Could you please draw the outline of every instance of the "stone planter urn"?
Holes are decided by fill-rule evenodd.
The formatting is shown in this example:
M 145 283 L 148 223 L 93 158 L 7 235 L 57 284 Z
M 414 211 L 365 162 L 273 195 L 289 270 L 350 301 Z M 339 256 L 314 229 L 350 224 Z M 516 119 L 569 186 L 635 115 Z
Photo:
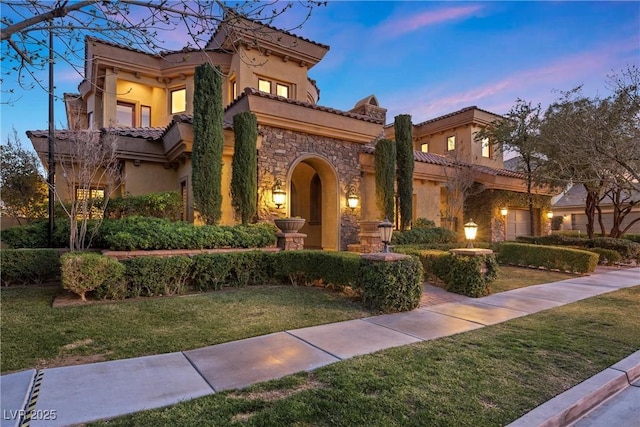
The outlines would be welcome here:
M 300 229 L 304 226 L 305 222 L 305 218 L 279 218 L 274 220 L 275 225 L 285 234 L 292 233 L 298 233 Z

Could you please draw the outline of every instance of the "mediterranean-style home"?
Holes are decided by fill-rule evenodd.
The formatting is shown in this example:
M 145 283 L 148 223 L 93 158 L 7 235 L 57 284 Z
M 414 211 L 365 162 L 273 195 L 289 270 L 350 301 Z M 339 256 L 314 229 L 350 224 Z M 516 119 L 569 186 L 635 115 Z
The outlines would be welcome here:
M 223 75 L 224 134 L 223 189 L 229 189 L 234 141 L 232 118 L 237 112 L 250 111 L 256 115 L 259 129 L 258 148 L 258 220 L 270 220 L 277 217 L 300 216 L 307 220 L 301 232 L 306 234 L 305 247 L 328 250 L 344 250 L 348 245 L 358 243 L 361 223 L 382 219 L 375 202 L 374 149 L 376 141 L 383 137 L 393 139 L 393 125 L 386 125 L 386 111 L 373 95 L 356 102 L 351 110 L 343 111 L 319 105 L 320 90 L 307 73 L 328 53 L 328 46 L 250 20 L 238 20 L 232 25 L 221 24 L 204 50 L 182 50 L 155 55 L 90 37 L 85 42 L 85 78 L 79 85 L 77 94 L 64 94 L 69 128 L 105 129 L 117 134 L 121 175 L 114 192 L 123 196 L 165 191 L 180 191 L 183 197 L 183 220 L 194 221 L 191 180 L 191 157 L 193 138 L 194 69 L 206 61 L 219 66 Z M 460 171 L 473 171 L 472 178 L 484 191 L 523 193 L 526 187 L 521 174 L 504 169 L 502 153 L 486 141 L 474 141 L 474 133 L 500 116 L 476 107 L 468 108 L 416 124 L 413 129 L 415 155 L 413 217 L 430 219 L 439 225 L 461 229 L 461 225 L 470 219 L 465 214 L 468 206 L 453 215 L 445 214 L 452 189 L 448 185 Z M 484 218 L 472 218 L 481 225 L 480 236 L 486 240 L 501 240 L 516 234 L 516 212 L 522 212 L 523 205 L 508 206 L 512 220 L 500 216 L 500 205 L 487 207 Z M 28 135 L 45 166 L 48 153 L 47 131 L 28 131 Z M 222 224 L 234 224 L 235 219 L 228 191 L 224 191 Z M 62 159 L 70 131 L 60 130 L 55 132 L 57 159 Z M 276 182 L 286 194 L 285 204 L 276 205 L 271 197 Z M 106 183 L 95 182 L 95 194 L 104 194 Z M 352 209 L 348 204 L 348 195 L 357 197 L 358 205 Z M 537 224 L 538 233 L 544 232 L 545 226 Z M 522 234 L 527 234 L 528 227 L 520 225 Z M 63 194 L 69 199 L 79 194 Z M 536 212 L 543 219 L 543 208 Z

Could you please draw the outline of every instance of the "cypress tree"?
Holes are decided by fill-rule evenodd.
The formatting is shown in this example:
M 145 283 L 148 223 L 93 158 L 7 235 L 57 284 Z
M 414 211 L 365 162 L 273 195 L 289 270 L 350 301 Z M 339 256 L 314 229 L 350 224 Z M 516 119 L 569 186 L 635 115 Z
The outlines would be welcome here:
M 386 139 L 382 139 L 376 144 L 374 157 L 375 163 L 375 183 L 376 203 L 379 210 L 383 212 L 384 216 L 394 223 L 394 199 L 395 195 L 394 190 L 395 175 L 396 155 L 396 146 L 393 141 Z
M 411 116 L 404 114 L 395 117 L 394 125 L 396 142 L 397 148 L 396 152 L 397 160 L 397 182 L 399 199 L 400 215 L 400 229 L 404 230 L 408 228 L 412 222 L 413 188 L 413 174 L 414 166 L 413 145 Z
M 237 215 L 241 220 L 242 224 L 247 224 L 253 219 L 257 211 L 257 139 L 258 133 L 256 116 L 252 113 L 247 111 L 239 113 L 233 116 L 233 124 L 235 141 L 232 168 L 231 188 L 232 204 Z
M 210 64 L 206 63 L 195 68 L 194 85 L 194 109 L 193 126 L 194 136 L 192 154 L 192 180 L 194 200 L 194 206 L 207 224 L 216 224 L 221 218 L 222 193 L 221 186 L 223 144 L 224 143 L 223 132 L 222 85 L 221 72 L 219 68 L 214 69 Z

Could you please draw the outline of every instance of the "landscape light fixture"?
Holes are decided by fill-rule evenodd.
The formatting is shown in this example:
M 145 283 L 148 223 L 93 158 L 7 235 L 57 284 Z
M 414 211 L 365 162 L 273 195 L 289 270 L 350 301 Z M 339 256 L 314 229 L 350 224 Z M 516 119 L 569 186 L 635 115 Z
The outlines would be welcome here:
M 393 229 L 393 224 L 385 216 L 385 220 L 377 226 L 380 231 L 382 243 L 384 244 L 383 253 L 389 253 L 388 247 L 392 237 Z
M 473 240 L 475 240 L 477 233 L 478 225 L 471 220 L 469 222 L 464 225 L 464 231 L 466 240 L 468 241 L 467 248 L 473 248 Z
M 353 211 L 358 206 L 359 198 L 355 190 L 355 186 L 351 185 L 347 193 L 347 204 L 349 208 Z
M 281 179 L 276 179 L 275 183 L 272 188 L 272 198 L 274 203 L 278 209 L 285 203 L 286 193 L 282 187 Z

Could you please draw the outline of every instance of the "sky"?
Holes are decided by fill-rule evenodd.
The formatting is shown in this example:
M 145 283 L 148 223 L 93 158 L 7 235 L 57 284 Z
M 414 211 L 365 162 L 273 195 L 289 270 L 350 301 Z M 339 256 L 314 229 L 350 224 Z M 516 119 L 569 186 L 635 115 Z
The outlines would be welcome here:
M 514 2 L 405 1 L 387 2 L 329 1 L 327 6 L 316 8 L 307 22 L 293 33 L 331 47 L 323 60 L 309 71 L 309 76 L 317 81 L 320 91 L 319 105 L 345 110 L 351 110 L 358 100 L 374 94 L 382 107 L 386 108 L 388 124 L 399 114 L 410 114 L 414 124 L 473 105 L 498 114 L 505 114 L 518 98 L 545 107 L 560 96 L 560 92 L 581 85 L 586 96 L 608 96 L 607 76 L 633 66 L 640 66 L 640 2 L 564 2 L 560 1 Z M 44 130 L 48 128 L 47 95 L 42 89 L 20 90 L 10 78 L 3 76 L 0 135 L 4 144 L 15 127 L 23 145 L 31 146 L 25 134 L 26 130 Z M 56 95 L 60 97 L 66 92 L 77 93 L 81 76 L 61 64 L 56 69 Z M 288 29 L 300 22 L 302 10 L 293 9 L 276 21 L 275 26 Z M 66 120 L 62 100 L 56 100 L 56 128 L 66 128 Z M 183 42 L 172 35 L 175 49 L 181 47 Z M 16 88 L 11 98 L 6 95 L 6 88 Z

